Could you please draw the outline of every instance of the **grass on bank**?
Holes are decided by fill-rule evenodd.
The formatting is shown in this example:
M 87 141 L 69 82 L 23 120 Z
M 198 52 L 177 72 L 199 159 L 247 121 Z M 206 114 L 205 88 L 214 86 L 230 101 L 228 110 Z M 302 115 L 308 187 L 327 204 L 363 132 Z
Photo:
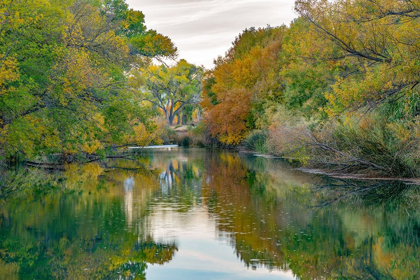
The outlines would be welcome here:
M 243 143 L 247 149 L 261 153 L 266 153 L 289 158 L 294 158 L 301 162 L 304 166 L 329 169 L 335 172 L 348 173 L 359 173 L 367 175 L 374 175 L 415 178 L 420 176 L 420 121 L 419 117 L 409 120 L 393 119 L 393 115 L 378 111 L 370 114 L 356 114 L 343 120 L 339 119 L 333 120 L 325 124 L 318 124 L 309 122 L 303 118 L 293 115 L 289 111 L 278 114 L 267 132 L 259 131 L 254 131 L 250 133 Z

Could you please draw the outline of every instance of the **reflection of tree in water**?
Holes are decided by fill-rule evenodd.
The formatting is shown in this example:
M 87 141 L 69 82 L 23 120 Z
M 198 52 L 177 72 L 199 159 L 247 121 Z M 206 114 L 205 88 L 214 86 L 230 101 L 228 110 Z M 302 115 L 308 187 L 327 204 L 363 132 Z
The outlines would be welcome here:
M 217 222 L 219 234 L 229 238 L 237 255 L 247 267 L 291 270 L 300 279 L 419 279 L 420 233 L 419 188 L 402 184 L 392 185 L 388 183 L 365 183 L 350 181 L 324 181 L 320 184 L 306 186 L 301 183 L 309 181 L 304 174 L 302 179 L 296 171 L 288 172 L 283 163 L 262 159 L 242 158 L 235 154 L 211 152 L 187 158 L 174 154 L 152 159 L 146 158 L 143 166 L 153 166 L 152 171 L 139 168 L 130 161 L 118 162 L 100 166 L 68 167 L 64 181 L 55 174 L 12 176 L 14 183 L 34 187 L 35 192 L 26 191 L 8 206 L 0 204 L 0 236 L 7 236 L 0 243 L 0 271 L 19 272 L 29 278 L 65 278 L 78 279 L 131 277 L 135 274 L 141 279 L 144 275 L 147 263 L 161 263 L 171 260 L 177 249 L 175 244 L 155 243 L 147 233 L 147 217 L 153 209 L 149 205 L 151 199 L 183 206 L 186 211 L 194 205 L 202 204 Z
M 32 219 L 20 215 L 20 219 L 14 218 L 13 224 L 2 223 L 1 235 L 7 238 L 2 240 L 0 247 L 1 257 L 5 266 L 15 263 L 19 268 L 18 273 L 24 279 L 48 279 L 52 278 L 65 279 L 144 279 L 148 263 L 153 264 L 162 264 L 171 260 L 177 249 L 175 244 L 156 243 L 149 237 L 143 237 L 122 227 L 122 225 L 111 224 L 109 215 L 89 225 L 79 224 L 77 220 L 67 219 L 65 225 L 54 223 L 50 226 L 44 228 L 45 221 L 41 221 L 29 227 L 28 224 L 33 223 Z M 113 215 L 123 217 L 123 213 L 116 213 L 117 209 L 113 208 Z M 80 209 L 75 215 L 82 215 L 87 209 Z M 20 225 L 27 225 L 18 230 L 13 230 Z M 51 217 L 39 217 L 40 221 Z M 93 219 L 94 215 L 85 218 Z M 67 207 L 61 207 L 65 212 Z M 45 205 L 49 208 L 53 205 Z M 61 201 L 61 205 L 66 203 Z
M 237 155 L 227 154 L 221 154 L 219 155 L 214 155 L 206 160 L 208 164 L 203 180 L 203 196 L 207 198 L 205 202 L 210 212 L 217 217 L 218 223 L 218 229 L 222 232 L 231 233 L 232 241 L 232 245 L 235 247 L 237 256 L 249 267 L 254 267 L 263 264 L 269 268 L 276 268 L 287 269 L 287 263 L 281 260 L 282 253 L 276 245 L 271 235 L 276 222 L 274 218 L 274 209 L 278 206 L 266 192 L 261 184 L 256 183 L 256 173 L 247 169 L 241 160 Z M 262 200 L 254 200 L 253 195 L 263 198 Z M 249 184 L 253 182 L 256 184 Z
M 365 253 L 356 258 L 352 262 L 353 269 L 344 269 L 340 272 L 341 276 L 351 277 L 353 279 L 418 279 L 420 275 L 420 222 L 419 207 L 420 187 L 400 181 L 393 182 L 385 181 L 356 181 L 341 179 L 328 179 L 326 183 L 315 187 L 314 191 L 322 194 L 322 198 L 317 203 L 316 208 L 340 208 L 349 210 L 358 209 L 369 215 L 373 222 L 379 224 L 377 229 L 363 239 L 361 245 L 364 249 Z
M 350 202 L 358 204 L 362 204 L 369 207 L 385 205 L 399 205 L 405 203 L 410 203 L 415 202 L 415 194 L 418 186 L 401 181 L 367 181 L 359 180 L 359 181 L 344 179 L 331 179 L 327 179 L 326 183 L 315 186 L 314 191 L 325 194 L 325 197 L 319 206 L 325 206 L 341 202 Z
M 156 243 L 147 233 L 144 222 L 147 212 L 143 204 L 147 202 L 153 190 L 159 186 L 155 176 L 148 171 L 134 168 L 133 163 L 124 162 L 111 165 L 116 168 L 104 171 L 99 165 L 71 166 L 62 174 L 33 170 L 21 170 L 16 173 L 2 177 L 3 187 L 6 183 L 9 190 L 15 190 L 14 184 L 20 184 L 22 188 L 8 199 L 7 203 L 0 203 L 0 278 L 13 279 L 145 279 L 147 264 L 162 264 L 171 260 L 178 248 L 174 243 Z M 132 199 L 133 191 L 138 195 L 146 195 L 145 201 Z M 145 184 L 138 191 L 135 187 L 139 182 Z M 134 209 L 142 210 L 134 213 Z
M 160 201 L 165 203 L 168 202 L 181 204 L 183 207 L 177 209 L 186 211 L 194 205 L 200 204 L 201 194 L 201 178 L 202 174 L 201 159 L 198 162 L 193 159 L 189 160 L 184 157 L 176 156 L 168 159 L 165 163 L 160 163 L 165 167 L 160 175 L 160 193 L 156 193 L 154 197 L 160 197 Z
M 305 279 L 420 279 L 420 243 L 420 216 L 418 207 L 419 187 L 399 183 L 395 184 L 383 183 L 327 182 L 329 186 L 307 187 L 296 185 L 287 180 L 271 176 L 269 169 L 262 165 L 262 160 L 258 159 L 257 169 L 253 171 L 249 158 L 245 163 L 235 155 L 225 155 L 207 161 L 206 173 L 203 179 L 203 190 L 209 210 L 218 218 L 220 231 L 231 233 L 233 245 L 239 258 L 249 267 L 256 268 L 263 265 L 271 269 L 292 270 L 298 278 Z
M 170 194 L 170 190 L 171 190 L 174 183 L 176 179 L 175 169 L 174 169 L 172 161 L 168 164 L 168 165 L 166 169 L 160 176 L 160 183 L 161 189 L 163 194 Z

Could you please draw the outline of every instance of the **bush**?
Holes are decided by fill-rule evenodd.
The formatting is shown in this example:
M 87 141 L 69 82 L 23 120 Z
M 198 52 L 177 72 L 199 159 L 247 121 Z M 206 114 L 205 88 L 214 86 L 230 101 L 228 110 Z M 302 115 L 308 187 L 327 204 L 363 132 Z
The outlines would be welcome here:
M 194 126 L 190 127 L 189 131 L 195 136 L 203 136 L 205 134 L 206 130 L 206 126 L 203 122 L 199 122 Z
M 183 147 L 203 147 L 207 146 L 205 138 L 206 138 L 206 128 L 203 123 L 199 123 L 195 126 L 188 127 L 188 131 L 177 131 L 170 127 L 166 127 L 164 131 L 160 137 L 163 140 L 164 144 L 176 144 Z
M 420 176 L 420 149 L 419 145 L 420 125 L 420 118 L 408 121 L 401 119 L 390 121 L 390 115 L 376 113 L 367 114 L 356 114 L 343 120 L 334 120 L 322 125 L 313 125 L 302 120 L 291 123 L 280 118 L 270 127 L 267 142 L 267 146 L 272 153 L 286 157 L 296 158 L 304 164 L 326 167 L 341 172 L 357 172 L 381 174 L 385 176 L 410 177 Z
M 163 144 L 173 144 L 177 143 L 177 134 L 175 130 L 170 127 L 165 127 L 164 132 L 160 135 L 161 141 L 162 139 Z
M 185 136 L 179 141 L 179 145 L 183 147 L 190 147 L 190 146 L 192 142 L 191 138 L 189 136 Z
M 252 131 L 246 138 L 243 143 L 245 147 L 249 150 L 254 151 L 261 153 L 268 153 L 268 149 L 267 142 L 268 134 L 266 131 L 256 130 L 257 131 Z
M 352 119 L 346 124 L 338 125 L 334 130 L 331 136 L 331 142 L 336 143 L 337 149 L 346 153 L 355 161 L 360 158 L 366 162 L 358 161 L 368 168 L 376 168 L 386 175 L 391 174 L 400 177 L 413 177 L 420 176 L 420 171 L 419 126 L 420 122 L 389 122 L 387 118 L 376 114 L 364 117 L 360 122 L 356 117 Z

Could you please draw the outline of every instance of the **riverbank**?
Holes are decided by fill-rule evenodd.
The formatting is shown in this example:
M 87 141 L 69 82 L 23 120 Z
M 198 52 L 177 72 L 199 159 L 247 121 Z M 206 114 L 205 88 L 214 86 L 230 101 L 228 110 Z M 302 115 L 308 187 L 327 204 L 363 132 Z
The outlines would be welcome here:
M 380 176 L 380 174 L 370 173 L 371 174 L 355 173 L 351 173 L 339 172 L 333 168 L 325 168 L 305 167 L 300 163 L 299 159 L 295 158 L 277 156 L 270 154 L 262 154 L 255 151 L 246 150 L 242 148 L 243 149 L 236 149 L 239 153 L 256 157 L 260 157 L 268 159 L 277 159 L 287 161 L 295 164 L 295 170 L 301 171 L 309 174 L 324 175 L 332 178 L 339 179 L 357 180 L 370 181 L 390 181 L 395 182 L 399 181 L 416 185 L 420 185 L 420 178 L 400 177 L 384 176 Z
M 368 1 L 348 4 L 317 1 L 308 3 L 298 1 L 295 8 L 302 16 L 289 26 L 245 30 L 239 34 L 226 54 L 206 76 L 203 85 L 203 115 L 208 131 L 223 144 L 232 146 L 245 145 L 248 149 L 266 154 L 297 159 L 305 167 L 332 170 L 335 172 L 379 177 L 420 178 L 420 100 L 418 75 L 419 69 L 410 66 L 419 64 L 419 56 L 414 53 L 412 47 L 400 39 L 408 35 L 407 30 L 418 28 L 403 20 L 402 13 L 387 23 L 380 10 L 372 10 Z M 368 49 L 364 46 L 375 45 L 385 46 L 380 51 Z M 325 9 L 334 10 L 338 13 L 325 13 Z M 377 38 L 388 38 L 387 44 Z M 391 49 L 401 50 L 393 53 L 385 51 Z M 354 20 L 341 21 L 342 16 Z M 369 18 L 368 22 L 360 21 L 362 17 Z M 354 30 L 350 35 L 342 30 Z M 382 26 L 378 31 L 375 26 Z
M 67 155 L 57 154 L 46 156 L 42 156 L 29 160 L 23 160 L 14 164 L 23 164 L 29 166 L 47 169 L 60 169 L 63 165 L 74 162 L 81 163 L 88 163 L 107 159 L 130 158 L 142 150 L 155 149 L 169 150 L 180 147 L 184 148 L 188 147 L 230 149 L 243 154 L 249 154 L 254 156 L 275 159 L 281 159 L 292 163 L 295 168 L 308 173 L 320 174 L 335 178 L 374 180 L 399 180 L 419 184 L 420 176 L 416 176 L 417 173 L 413 172 L 411 176 L 406 176 L 407 173 L 399 173 L 385 168 L 373 162 L 360 158 L 354 157 L 347 162 L 343 162 L 342 158 L 331 158 L 327 161 L 320 153 L 328 154 L 326 152 L 344 155 L 344 153 L 336 149 L 330 148 L 320 143 L 313 147 L 313 150 L 306 149 L 303 153 L 296 152 L 292 153 L 281 153 L 279 148 L 274 145 L 279 143 L 273 143 L 273 135 L 268 132 L 254 131 L 243 141 L 241 145 L 233 146 L 229 146 L 223 145 L 215 139 L 209 136 L 201 122 L 193 126 L 181 126 L 172 128 L 168 128 L 166 134 L 162 136 L 166 141 L 167 145 L 159 145 L 140 147 L 124 145 L 116 149 L 109 150 L 107 154 L 88 154 L 84 153 L 73 155 Z M 289 143 L 282 142 L 283 146 L 300 144 L 304 147 L 307 143 L 297 141 L 294 143 L 288 142 Z
M 366 120 L 347 124 L 336 121 L 321 125 L 311 126 L 299 118 L 292 121 L 279 121 L 272 124 L 268 130 L 251 130 L 242 142 L 246 149 L 260 153 L 289 158 L 298 161 L 304 167 L 315 169 L 322 169 L 337 173 L 354 174 L 363 174 L 368 177 L 420 178 L 420 133 L 420 127 L 413 123 L 411 133 L 400 134 L 387 119 L 374 119 L 380 116 L 376 115 L 370 117 L 370 123 L 365 115 Z
M 401 178 L 405 179 L 420 178 L 420 149 L 414 144 L 419 140 L 415 137 L 410 139 L 398 140 L 394 136 L 393 140 L 382 140 L 385 134 L 389 138 L 390 132 L 385 129 L 380 133 L 372 127 L 372 132 L 344 126 L 327 127 L 317 131 L 311 131 L 309 127 L 303 126 L 298 122 L 295 126 L 277 125 L 266 131 L 256 130 L 249 132 L 247 137 L 241 141 L 239 145 L 225 145 L 215 138 L 201 122 L 195 127 L 183 127 L 173 130 L 172 136 L 168 143 L 175 143 L 185 147 L 216 147 L 224 149 L 232 149 L 242 153 L 248 153 L 269 158 L 280 158 L 292 162 L 301 168 L 312 170 L 321 170 L 326 174 L 345 176 L 357 178 Z

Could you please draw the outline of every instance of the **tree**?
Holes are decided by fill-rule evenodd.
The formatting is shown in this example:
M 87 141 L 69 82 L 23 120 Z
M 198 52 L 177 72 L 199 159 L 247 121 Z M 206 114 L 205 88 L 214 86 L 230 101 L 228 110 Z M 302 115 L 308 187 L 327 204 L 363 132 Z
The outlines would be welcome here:
M 210 73 L 206 73 L 206 78 L 203 83 L 204 91 L 202 105 L 205 110 L 205 121 L 212 135 L 220 140 L 223 144 L 236 145 L 240 143 L 251 129 L 265 125 L 266 121 L 265 111 L 270 105 L 281 101 L 282 89 L 278 73 L 280 70 L 279 55 L 282 48 L 282 41 L 286 28 L 282 26 L 275 28 L 270 27 L 257 29 L 253 28 L 247 29 L 233 42 L 233 46 L 227 53 L 225 57 L 217 60 L 215 69 Z
M 135 73 L 132 77 L 133 85 L 140 85 L 138 92 L 145 100 L 150 102 L 157 108 L 161 109 L 165 115 L 168 125 L 172 125 L 176 116 L 181 113 L 190 105 L 197 106 L 200 100 L 201 94 L 201 87 L 202 69 L 181 59 L 174 67 L 168 67 L 164 65 L 151 65 L 140 70 L 140 73 Z
M 317 34 L 332 46 L 340 50 L 330 57 L 324 57 L 325 60 L 336 60 L 351 71 L 342 70 L 332 85 L 333 92 L 325 95 L 330 105 L 325 110 L 331 115 L 339 114 L 348 109 L 356 109 L 367 106 L 370 108 L 374 108 L 381 104 L 401 98 L 406 98 L 418 93 L 420 69 L 419 65 L 420 31 L 420 6 L 419 1 L 365 0 L 349 1 L 299 0 L 296 4 L 296 11 L 317 30 Z
M 155 49 L 150 43 L 140 42 L 135 44 L 131 41 L 148 36 L 150 42 L 161 40 L 162 35 L 147 29 L 144 23 L 144 15 L 139 11 L 130 10 L 124 0 L 44 0 L 40 1 L 6 0 L 0 2 L 0 157 L 11 157 L 32 158 L 38 155 L 57 153 L 68 155 L 80 152 L 94 154 L 109 145 L 124 144 L 128 141 L 144 139 L 143 133 L 152 134 L 155 127 L 150 120 L 148 109 L 140 107 L 128 89 L 126 72 L 133 68 L 133 63 L 156 56 L 163 57 L 176 55 L 176 49 L 170 39 L 165 37 L 165 49 L 159 45 Z M 140 51 L 147 48 L 148 52 Z

